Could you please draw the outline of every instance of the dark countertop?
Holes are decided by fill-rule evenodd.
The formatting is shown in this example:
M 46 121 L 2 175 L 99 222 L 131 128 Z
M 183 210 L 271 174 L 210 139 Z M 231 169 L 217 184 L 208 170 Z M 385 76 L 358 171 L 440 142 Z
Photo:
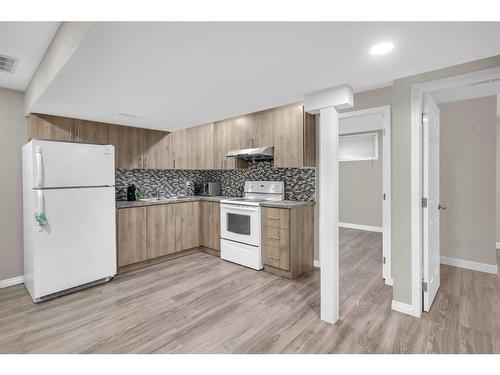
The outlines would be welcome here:
M 313 205 L 316 203 L 313 201 L 298 201 L 284 200 L 282 201 L 274 201 L 266 202 L 261 204 L 262 207 L 281 208 L 292 208 Z
M 134 201 L 116 201 L 116 205 L 117 209 L 122 208 L 136 207 L 168 204 L 172 204 L 186 202 L 200 201 L 219 202 L 223 199 L 231 198 L 232 197 L 220 196 L 189 196 L 187 197 L 177 198 L 173 199 L 156 201 L 142 201 L 138 200 Z
M 156 201 L 116 201 L 116 206 L 118 209 L 123 208 L 137 207 L 157 205 L 199 201 L 219 202 L 223 199 L 235 198 L 234 197 L 222 196 L 190 196 L 186 197 L 172 199 Z M 312 205 L 316 202 L 306 201 L 297 201 L 283 200 L 285 201 L 267 202 L 262 204 L 262 207 L 285 208 L 291 208 Z

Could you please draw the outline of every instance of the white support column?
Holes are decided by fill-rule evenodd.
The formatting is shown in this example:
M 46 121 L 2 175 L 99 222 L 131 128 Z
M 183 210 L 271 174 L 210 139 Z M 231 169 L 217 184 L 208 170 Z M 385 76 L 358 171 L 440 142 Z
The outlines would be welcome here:
M 321 284 L 321 319 L 333 324 L 338 320 L 339 316 L 339 233 L 338 229 L 339 215 L 339 180 L 338 143 L 339 125 L 338 114 L 334 107 L 320 109 L 319 130 L 320 149 L 319 153 L 320 165 L 318 169 L 319 195 L 319 222 L 320 226 L 319 235 L 320 244 L 319 248 Z
M 321 320 L 334 324 L 339 318 L 339 234 L 338 230 L 339 216 L 339 174 L 338 151 L 339 119 L 336 108 L 343 108 L 352 107 L 353 101 L 352 89 L 347 85 L 314 93 L 306 96 L 305 105 L 305 111 L 320 115 L 319 124 L 319 141 L 317 153 L 317 179 L 319 214 L 318 226 L 319 232 L 319 253 L 321 268 L 320 272 L 321 278 Z

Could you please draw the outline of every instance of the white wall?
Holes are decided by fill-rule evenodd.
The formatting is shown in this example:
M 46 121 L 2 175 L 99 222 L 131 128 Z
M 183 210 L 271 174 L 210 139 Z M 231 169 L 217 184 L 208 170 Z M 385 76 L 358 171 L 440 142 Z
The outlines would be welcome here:
M 459 101 L 439 105 L 440 109 L 440 201 L 447 205 L 447 209 L 440 212 L 440 247 L 442 256 L 492 265 L 496 265 L 495 235 L 496 205 L 492 204 L 496 198 L 496 96 Z
M 383 139 L 382 132 L 378 130 L 378 159 L 371 161 L 343 161 L 339 163 L 339 214 L 341 223 L 345 223 L 379 227 L 383 227 Z
M 500 244 L 500 114 L 496 121 L 496 243 Z M 497 100 L 497 115 L 500 110 L 500 101 Z M 500 98 L 500 95 L 497 97 Z
M 21 148 L 27 141 L 27 120 L 23 115 L 23 92 L 0 88 L 0 174 L 1 178 L 0 187 L 0 280 L 23 275 L 22 220 L 22 177 Z

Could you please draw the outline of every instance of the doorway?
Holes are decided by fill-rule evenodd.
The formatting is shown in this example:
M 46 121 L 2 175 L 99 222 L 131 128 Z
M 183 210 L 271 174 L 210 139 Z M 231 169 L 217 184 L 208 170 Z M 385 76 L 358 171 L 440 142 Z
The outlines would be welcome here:
M 376 191 L 373 198 L 375 206 L 379 203 L 382 207 L 381 224 L 375 219 L 376 226 L 369 222 L 343 222 L 342 213 L 342 202 L 341 205 L 341 217 L 339 226 L 354 229 L 382 232 L 382 276 L 386 285 L 393 285 L 391 266 L 391 115 L 390 106 L 382 106 L 362 110 L 339 113 L 339 156 L 341 164 L 344 157 L 348 160 L 362 160 L 368 161 L 373 160 L 375 154 L 378 159 L 378 144 L 381 143 L 382 159 L 382 187 L 380 192 Z M 348 150 L 354 150 L 357 156 L 353 159 Z M 357 194 L 374 195 L 371 191 L 365 191 Z M 343 143 L 346 144 L 346 155 L 342 155 Z
M 494 113 L 496 97 L 490 96 L 500 94 L 500 84 L 495 85 L 500 79 L 500 68 L 494 68 L 418 84 L 412 86 L 412 190 L 411 195 L 412 229 L 412 315 L 419 316 L 425 311 L 430 311 L 441 284 L 441 264 L 493 273 L 497 273 L 494 233 L 495 221 L 495 160 L 496 122 Z M 469 251 L 474 256 L 486 247 L 495 265 L 465 259 L 464 251 Z M 483 112 L 478 106 L 478 98 L 489 96 L 490 105 L 488 125 L 483 125 Z M 470 106 L 470 112 L 463 111 Z M 481 158 L 488 153 L 488 159 Z M 450 251 L 457 255 L 450 256 Z

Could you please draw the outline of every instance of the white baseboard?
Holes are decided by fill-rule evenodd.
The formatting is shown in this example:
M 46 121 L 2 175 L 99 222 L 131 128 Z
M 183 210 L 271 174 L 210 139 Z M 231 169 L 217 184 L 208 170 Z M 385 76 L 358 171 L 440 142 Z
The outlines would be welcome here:
M 339 227 L 349 228 L 352 229 L 363 230 L 367 231 L 378 232 L 382 233 L 383 232 L 383 228 L 382 227 L 372 226 L 363 225 L 350 223 L 346 223 L 340 222 L 339 225 Z
M 395 311 L 399 312 L 412 316 L 416 317 L 420 317 L 422 315 L 414 310 L 412 305 L 401 302 L 394 300 L 392 300 L 391 309 Z
M 482 272 L 497 274 L 497 264 L 488 264 L 471 261 L 455 258 L 441 256 L 440 258 L 441 264 L 462 268 L 469 269 Z
M 313 262 L 314 267 L 319 268 L 320 268 L 320 261 L 318 260 L 314 260 L 314 264 Z
M 496 242 L 496 249 L 499 250 L 500 250 L 500 242 Z M 497 252 L 498 254 L 498 251 Z
M 0 280 L 0 289 L 12 286 L 19 284 L 22 284 L 24 281 L 24 276 L 20 276 L 11 278 L 8 279 Z

